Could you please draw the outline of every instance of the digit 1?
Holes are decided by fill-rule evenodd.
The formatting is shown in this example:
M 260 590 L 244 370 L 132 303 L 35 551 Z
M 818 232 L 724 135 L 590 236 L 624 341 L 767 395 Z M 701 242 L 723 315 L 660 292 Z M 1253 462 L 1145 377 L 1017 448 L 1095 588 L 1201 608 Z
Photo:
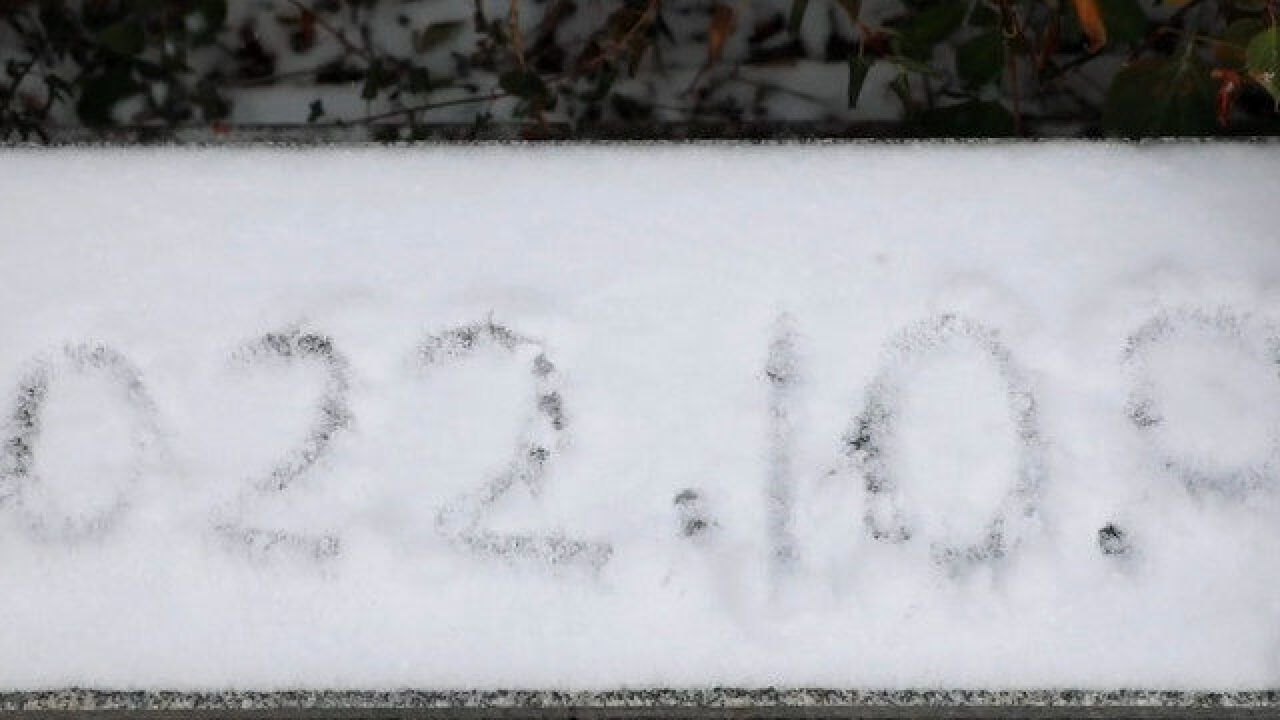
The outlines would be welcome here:
M 795 334 L 792 319 L 784 313 L 776 321 L 773 340 L 770 345 L 765 372 L 770 384 L 768 399 L 768 427 L 769 457 L 766 485 L 767 526 L 771 571 L 776 576 L 789 571 L 794 561 L 796 553 L 793 531 L 793 506 L 794 486 L 792 474 L 792 458 L 794 431 L 791 412 L 796 376 Z

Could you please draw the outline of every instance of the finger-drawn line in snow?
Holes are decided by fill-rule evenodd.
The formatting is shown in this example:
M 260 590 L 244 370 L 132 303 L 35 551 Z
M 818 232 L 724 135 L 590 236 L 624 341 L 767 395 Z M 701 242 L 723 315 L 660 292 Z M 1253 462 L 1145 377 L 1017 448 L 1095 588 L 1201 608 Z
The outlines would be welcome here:
M 17 395 L 9 420 L 11 427 L 0 455 L 0 477 L 8 487 L 7 491 L 26 517 L 29 530 L 38 538 L 75 541 L 98 537 L 112 527 L 129 505 L 129 496 L 143 472 L 145 459 L 159 440 L 155 406 L 145 388 L 140 371 L 122 354 L 102 343 L 86 342 L 65 346 L 53 355 L 36 358 L 27 374 L 20 381 Z M 35 468 L 35 449 L 43 428 L 42 415 L 52 383 L 65 374 L 103 373 L 121 387 L 121 401 L 131 415 L 134 426 L 132 440 L 134 460 L 113 499 L 99 511 L 80 517 L 68 514 L 56 518 L 32 512 L 26 497 L 42 480 Z
M 886 441 L 895 428 L 897 404 L 905 383 L 901 367 L 950 343 L 965 342 L 975 346 L 992 361 L 1006 389 L 1007 404 L 1016 426 L 1019 444 L 1018 472 L 1010 490 L 997 508 L 978 543 L 957 545 L 931 541 L 930 550 L 936 562 L 949 566 L 1003 558 L 1021 534 L 1021 525 L 1036 517 L 1039 494 L 1045 478 L 1042 443 L 1036 405 L 1025 376 L 993 329 L 969 319 L 948 314 L 935 317 L 910 326 L 889 342 L 890 359 L 868 387 L 866 405 L 844 440 L 845 452 L 854 467 L 862 470 L 868 506 L 863 521 L 874 539 L 901 544 L 913 539 L 917 532 L 909 525 L 895 484 L 890 460 L 885 453 Z
M 283 553 L 319 561 L 335 558 L 341 553 L 341 540 L 337 535 L 331 534 L 312 535 L 252 527 L 234 523 L 222 523 L 214 527 L 215 533 L 227 543 L 230 550 L 245 553 L 253 559 L 261 559 Z
M 530 366 L 534 387 L 534 412 L 527 420 L 515 452 L 505 467 L 477 490 L 464 493 L 438 509 L 435 526 L 441 534 L 476 553 L 511 560 L 539 561 L 554 565 L 581 565 L 595 571 L 603 567 L 613 554 L 609 543 L 572 539 L 561 534 L 496 533 L 482 528 L 481 523 L 486 512 L 517 483 L 524 484 L 535 496 L 544 484 L 550 459 L 565 445 L 567 421 L 558 371 L 547 355 L 542 343 L 490 320 L 460 326 L 426 338 L 419 346 L 418 358 L 426 368 L 464 360 L 486 350 L 497 349 L 514 356 L 523 350 L 533 354 Z
M 778 318 L 765 367 L 765 375 L 769 382 L 768 419 L 769 460 L 766 488 L 768 534 L 771 551 L 771 562 L 775 573 L 785 572 L 793 566 L 797 552 L 793 527 L 794 519 L 794 487 L 792 469 L 792 450 L 795 432 L 792 412 L 794 389 L 798 376 L 796 349 L 796 334 L 792 319 L 784 314 Z
M 1244 467 L 1214 471 L 1170 446 L 1161 436 L 1166 420 L 1156 396 L 1155 384 L 1149 374 L 1148 354 L 1162 343 L 1189 332 L 1220 338 L 1239 350 L 1280 371 L 1280 337 L 1274 329 L 1225 307 L 1212 311 L 1194 308 L 1179 308 L 1161 311 L 1144 323 L 1125 340 L 1121 360 L 1130 373 L 1132 385 L 1125 412 L 1133 424 L 1142 431 L 1165 467 L 1181 479 L 1190 490 L 1211 489 L 1232 493 L 1244 492 L 1274 481 L 1280 469 L 1280 438 L 1273 438 L 1269 454 Z
M 252 481 L 252 489 L 259 495 L 283 492 L 314 467 L 329 449 L 336 434 L 350 427 L 352 416 L 348 406 L 349 364 L 329 336 L 292 329 L 269 333 L 244 345 L 231 355 L 238 367 L 247 368 L 264 361 L 282 361 L 289 366 L 299 362 L 318 362 L 325 368 L 325 382 L 317 407 L 316 416 L 301 443 L 274 466 L 266 476 Z M 341 551 L 341 538 L 332 534 L 307 534 L 249 526 L 238 520 L 217 522 L 214 531 L 235 548 L 248 551 L 253 556 L 263 556 L 286 551 L 320 560 L 336 557 Z
M 326 369 L 325 386 L 318 405 L 318 413 L 300 446 L 292 451 L 271 470 L 267 477 L 254 483 L 265 491 L 282 491 L 313 467 L 326 451 L 337 433 L 349 427 L 352 417 L 348 407 L 349 372 L 347 359 L 335 349 L 332 339 L 328 336 L 292 329 L 284 332 L 271 332 L 244 346 L 233 354 L 233 360 L 246 367 L 267 359 L 281 359 L 290 364 L 301 361 L 319 361 Z

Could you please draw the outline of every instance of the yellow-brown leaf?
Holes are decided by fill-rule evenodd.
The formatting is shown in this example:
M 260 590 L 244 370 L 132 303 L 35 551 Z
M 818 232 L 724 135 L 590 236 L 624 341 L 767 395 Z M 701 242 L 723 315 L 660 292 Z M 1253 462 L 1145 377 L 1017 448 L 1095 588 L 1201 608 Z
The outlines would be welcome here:
M 1089 42 L 1088 48 L 1090 52 L 1097 52 L 1103 48 L 1107 41 L 1107 29 L 1098 4 L 1098 0 L 1072 0 L 1081 28 Z
M 708 50 L 707 67 L 711 67 L 718 63 L 722 56 L 728 38 L 733 34 L 736 24 L 736 14 L 734 8 L 729 4 L 717 3 L 712 9 L 710 27 L 708 33 Z

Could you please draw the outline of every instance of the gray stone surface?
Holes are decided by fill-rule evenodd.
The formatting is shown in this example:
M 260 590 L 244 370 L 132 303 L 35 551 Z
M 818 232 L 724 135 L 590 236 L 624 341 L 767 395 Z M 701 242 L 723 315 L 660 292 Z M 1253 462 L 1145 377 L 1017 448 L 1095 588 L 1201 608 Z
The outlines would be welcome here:
M 1048 717 L 1280 717 L 1280 691 L 1228 692 L 1095 691 L 1075 690 L 912 690 L 896 691 L 768 688 L 646 689 L 595 692 L 518 690 L 470 691 L 360 691 L 356 690 L 230 691 L 118 691 L 74 688 L 70 689 L 0 693 L 0 714 L 11 716 L 114 716 L 187 717 L 196 716 L 305 718 L 312 717 L 578 717 L 589 718 L 624 717 L 834 717 L 901 718 L 966 717 L 975 718 Z

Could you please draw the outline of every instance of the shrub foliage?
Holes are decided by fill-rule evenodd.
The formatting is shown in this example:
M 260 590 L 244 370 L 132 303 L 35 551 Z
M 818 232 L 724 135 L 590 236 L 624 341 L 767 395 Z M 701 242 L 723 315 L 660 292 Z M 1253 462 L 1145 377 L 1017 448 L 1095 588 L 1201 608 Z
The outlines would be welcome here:
M 431 4 L 411 18 L 406 0 L 291 0 L 254 5 L 217 0 L 0 0 L 0 136 L 7 141 L 48 141 L 67 129 L 141 128 L 163 137 L 183 127 L 226 128 L 236 101 L 248 90 L 280 85 L 327 90 L 300 102 L 299 118 L 317 125 L 356 125 L 385 140 L 431 137 L 446 115 L 456 124 L 460 114 L 476 133 L 497 121 L 527 137 L 601 135 L 646 137 L 671 127 L 720 129 L 728 135 L 748 126 L 787 128 L 778 104 L 821 103 L 810 87 L 757 79 L 750 69 L 823 66 L 840 70 L 820 74 L 840 107 L 814 112 L 819 124 L 794 127 L 827 134 L 928 136 L 1103 135 L 1130 137 L 1276 133 L 1280 128 L 1280 35 L 1277 0 L 1131 0 L 883 0 L 874 13 L 859 0 L 791 0 L 789 7 L 771 11 L 726 0 L 540 0 Z M 862 113 L 875 82 L 894 113 L 870 123 Z M 336 92 L 365 109 L 356 115 L 331 113 Z M 804 28 L 830 28 L 820 48 Z M 696 58 L 689 72 L 679 72 L 671 57 Z

